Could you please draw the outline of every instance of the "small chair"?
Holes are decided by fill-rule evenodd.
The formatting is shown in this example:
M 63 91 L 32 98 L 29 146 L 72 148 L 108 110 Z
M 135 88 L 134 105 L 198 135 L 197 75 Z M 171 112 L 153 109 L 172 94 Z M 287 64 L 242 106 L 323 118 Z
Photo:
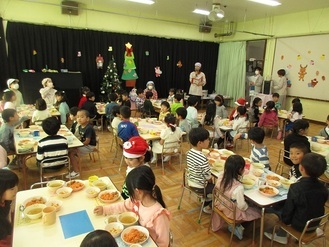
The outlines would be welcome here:
M 96 136 L 96 146 L 92 152 L 90 153 L 89 154 L 90 160 L 93 160 L 94 164 L 96 162 L 95 159 L 95 155 L 93 154 L 97 153 L 99 161 L 100 159 L 100 155 L 99 142 L 99 138 L 100 137 Z
M 162 172 L 164 176 L 164 157 L 167 156 L 171 156 L 169 157 L 175 156 L 179 156 L 180 160 L 180 168 L 181 170 L 182 158 L 182 152 L 181 141 L 171 142 L 166 142 L 166 140 L 162 146 L 161 161 L 162 159 Z
M 123 162 L 124 156 L 122 155 L 123 149 L 123 144 L 124 142 L 119 136 L 115 135 L 114 137 L 115 139 L 116 149 L 115 156 L 116 159 L 117 155 L 119 150 L 121 154 L 121 158 L 119 167 L 119 171 L 121 171 L 121 169 Z M 114 162 L 114 159 L 113 160 Z
M 182 192 L 180 200 L 178 207 L 179 210 L 181 206 L 181 204 L 185 190 L 187 190 L 191 193 L 195 194 L 197 197 L 202 203 L 198 219 L 198 223 L 200 224 L 201 220 L 201 216 L 202 212 L 206 199 L 206 190 L 207 182 L 205 183 L 204 188 L 202 192 L 198 192 L 191 188 L 188 184 L 189 171 L 186 167 L 183 173 L 183 177 Z
M 304 245 L 304 244 L 308 244 L 314 241 L 314 240 L 322 238 L 323 240 L 323 246 L 326 246 L 326 240 L 325 231 L 329 218 L 329 212 L 322 216 L 308 220 L 302 232 L 300 232 L 294 229 L 291 225 L 287 225 L 280 221 L 274 227 L 272 235 L 271 243 L 271 247 L 272 247 L 273 243 L 273 237 L 276 231 L 276 229 L 280 227 L 283 230 L 298 241 L 298 246 L 300 247 Z
M 215 187 L 213 190 L 213 198 L 211 220 L 214 213 L 218 214 L 227 224 L 231 225 L 233 229 L 235 229 L 236 225 L 241 223 L 245 221 L 238 221 L 234 218 L 236 218 L 236 202 L 232 201 L 231 198 L 227 197 L 224 193 L 224 192 Z M 231 246 L 234 233 L 234 230 L 233 230 L 232 229 L 230 238 L 229 246 Z M 253 241 L 254 243 L 255 235 L 255 220 L 253 220 Z M 228 214 L 233 216 L 233 218 L 229 218 L 226 211 L 226 213 L 225 213 L 221 210 L 225 209 L 230 212 Z M 212 221 L 210 220 L 208 231 L 208 233 L 211 227 Z M 222 208 L 218 208 L 215 204 L 219 204 L 223 207 Z
M 290 159 L 289 154 L 289 152 L 284 150 L 285 149 L 280 149 L 279 152 L 278 162 L 277 164 L 274 172 L 278 174 L 287 178 L 289 177 L 289 171 L 291 167 L 287 165 L 284 161 L 284 158 Z M 288 172 L 286 171 L 287 169 L 288 171 Z
M 278 129 L 278 122 L 274 122 L 270 123 L 266 125 L 262 126 L 266 134 L 266 131 L 271 130 L 271 138 L 273 138 L 274 131 Z
M 250 149 L 250 142 L 248 138 L 247 139 L 245 138 L 241 138 L 237 139 L 234 143 L 234 150 L 237 150 L 237 142 L 240 141 L 240 147 L 242 148 L 243 145 L 242 144 L 245 140 L 247 143 L 247 149 L 249 153 Z M 248 131 L 250 128 L 250 122 L 247 127 L 241 127 L 237 129 L 237 133 L 248 133 Z

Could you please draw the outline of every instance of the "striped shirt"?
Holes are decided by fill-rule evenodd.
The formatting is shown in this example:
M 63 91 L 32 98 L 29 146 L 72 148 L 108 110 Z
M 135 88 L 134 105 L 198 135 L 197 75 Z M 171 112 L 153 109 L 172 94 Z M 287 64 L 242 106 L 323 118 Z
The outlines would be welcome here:
M 250 160 L 255 163 L 261 163 L 265 165 L 265 168 L 270 168 L 268 153 L 268 149 L 267 148 L 265 145 L 261 148 L 256 148 L 253 144 L 252 147 L 250 156 Z
M 187 153 L 187 168 L 189 173 L 188 182 L 189 186 L 191 186 L 197 188 L 203 188 L 205 184 L 211 177 L 211 172 L 208 160 L 204 154 L 200 151 L 196 150 L 192 148 Z
M 63 165 L 63 161 L 67 159 L 68 155 L 68 143 L 66 138 L 62 136 L 58 135 L 53 135 L 55 136 L 48 136 L 44 138 L 39 141 L 38 146 L 36 158 L 38 162 L 40 162 L 47 159 L 52 159 L 49 162 L 45 161 L 44 166 L 54 166 Z

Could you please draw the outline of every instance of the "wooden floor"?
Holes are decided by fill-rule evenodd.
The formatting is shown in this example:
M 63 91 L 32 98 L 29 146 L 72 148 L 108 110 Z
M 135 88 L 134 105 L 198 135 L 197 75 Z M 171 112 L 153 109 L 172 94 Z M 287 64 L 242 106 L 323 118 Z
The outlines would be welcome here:
M 169 210 L 172 214 L 171 227 L 174 238 L 174 247 L 200 247 L 205 246 L 209 247 L 228 246 L 229 232 L 225 229 L 215 232 L 208 233 L 208 228 L 210 216 L 203 213 L 200 225 L 196 222 L 200 208 L 200 204 L 194 196 L 191 196 L 186 192 L 183 199 L 182 205 L 180 210 L 177 209 L 181 192 L 182 172 L 179 168 L 178 160 L 174 159 L 170 165 L 167 164 L 165 168 L 165 175 L 162 175 L 160 163 L 158 166 L 152 165 L 153 170 L 156 175 L 157 183 L 160 187 L 164 196 L 164 200 Z M 119 173 L 118 169 L 121 156 L 121 152 L 116 158 L 114 157 L 115 149 L 110 150 L 110 146 L 112 141 L 112 134 L 105 129 L 104 132 L 98 131 L 97 133 L 100 138 L 100 144 L 101 156 L 99 161 L 96 154 L 96 162 L 91 161 L 88 156 L 83 157 L 82 162 L 82 170 L 81 179 L 87 179 L 90 175 L 105 176 L 109 176 L 111 180 L 115 183 L 118 189 L 121 189 L 125 176 L 125 166 Z M 283 146 L 282 142 L 274 138 L 266 137 L 265 142 L 269 149 L 270 161 L 273 170 L 277 162 L 279 151 Z M 256 243 L 252 245 L 252 227 L 246 229 L 243 240 L 239 240 L 233 236 L 233 246 L 241 247 L 244 246 L 258 246 L 259 240 L 259 221 L 256 230 Z M 28 163 L 29 168 L 28 173 L 28 185 L 38 181 L 38 173 L 35 166 L 35 160 L 31 159 Z M 266 215 L 265 228 L 271 228 L 277 218 L 272 215 Z M 238 146 L 236 153 L 249 158 L 249 153 L 244 141 L 244 146 Z M 312 123 L 308 135 L 317 135 L 322 125 Z M 297 246 L 294 240 L 290 239 L 287 246 Z M 270 242 L 264 237 L 263 246 L 270 246 Z M 311 246 L 322 246 L 320 241 L 315 241 Z M 21 178 L 21 172 L 17 171 L 17 173 Z M 274 244 L 274 246 L 282 246 L 279 244 Z

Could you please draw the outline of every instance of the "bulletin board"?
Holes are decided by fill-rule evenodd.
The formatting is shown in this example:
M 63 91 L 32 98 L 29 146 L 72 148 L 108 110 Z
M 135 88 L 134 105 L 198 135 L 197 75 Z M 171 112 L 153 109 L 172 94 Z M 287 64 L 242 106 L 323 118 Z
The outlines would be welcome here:
M 308 98 L 312 99 L 329 100 L 329 34 L 327 35 L 320 35 L 296 37 L 282 38 L 277 39 L 272 75 L 272 79 L 275 81 L 277 77 L 277 71 L 280 69 L 286 69 L 286 76 L 288 80 L 288 95 Z

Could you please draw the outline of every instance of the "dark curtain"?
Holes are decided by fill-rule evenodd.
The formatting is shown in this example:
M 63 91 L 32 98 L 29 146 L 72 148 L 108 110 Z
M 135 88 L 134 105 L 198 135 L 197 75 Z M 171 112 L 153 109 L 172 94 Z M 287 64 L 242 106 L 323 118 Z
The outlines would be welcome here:
M 7 58 L 6 51 L 6 47 L 4 31 L 3 22 L 3 20 L 0 16 L 0 88 L 7 88 L 7 86 L 6 82 L 9 77 L 8 61 Z
M 189 74 L 194 68 L 194 62 L 201 62 L 203 71 L 206 75 L 208 84 L 203 88 L 212 91 L 215 87 L 215 81 L 219 44 L 208 42 L 203 42 L 161 38 L 144 36 L 88 30 L 81 30 L 48 26 L 12 22 L 8 22 L 7 30 L 8 54 L 10 73 L 11 76 L 19 78 L 24 69 L 32 69 L 39 72 L 44 68 L 55 69 L 53 70 L 67 69 L 70 71 L 81 71 L 83 75 L 83 81 L 84 85 L 90 87 L 98 97 L 100 90 L 100 86 L 110 58 L 113 55 L 117 63 L 118 71 L 121 77 L 124 59 L 125 43 L 129 42 L 133 45 L 136 67 L 136 71 L 139 77 L 137 81 L 136 87 L 144 89 L 147 81 L 153 80 L 160 97 L 167 97 L 169 88 L 182 89 L 187 92 L 189 88 Z M 104 57 L 104 64 L 103 69 L 97 69 L 95 60 L 99 53 Z M 163 73 L 160 77 L 155 77 L 155 67 L 159 65 Z M 180 69 L 176 65 L 180 59 L 183 65 Z M 113 52 L 108 51 L 109 46 L 112 46 Z M 77 56 L 80 51 L 81 56 Z M 145 54 L 148 50 L 149 55 Z

